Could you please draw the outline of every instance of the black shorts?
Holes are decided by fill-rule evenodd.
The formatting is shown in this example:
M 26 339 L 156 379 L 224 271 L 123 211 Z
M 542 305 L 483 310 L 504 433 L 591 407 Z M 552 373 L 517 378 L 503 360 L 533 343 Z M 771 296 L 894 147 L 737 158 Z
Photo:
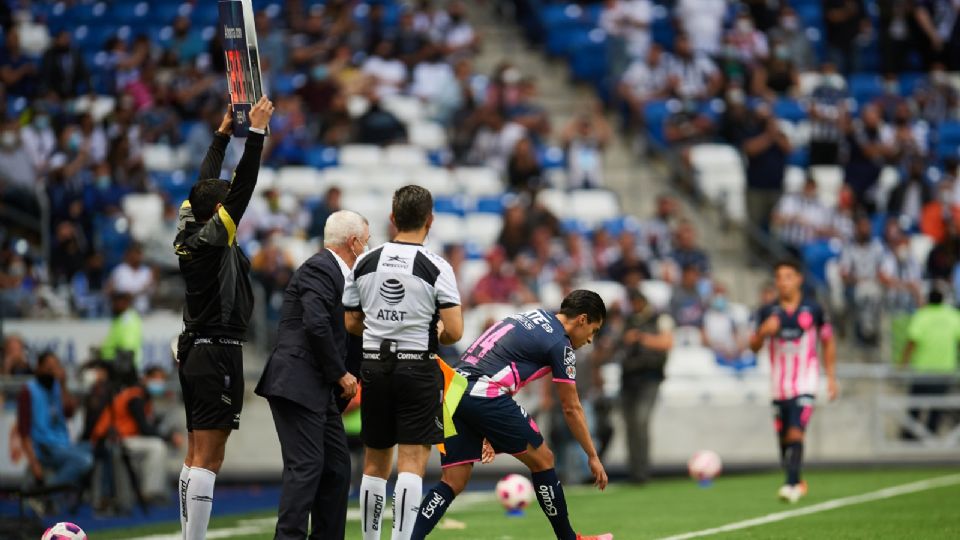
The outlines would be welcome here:
M 376 449 L 386 449 L 398 444 L 413 445 L 433 445 L 443 442 L 443 419 L 442 409 L 443 375 L 433 358 L 422 360 L 396 362 L 391 372 L 389 363 L 381 361 L 364 361 L 361 366 L 362 397 L 361 401 L 362 437 L 365 446 Z
M 798 428 L 804 432 L 813 412 L 815 398 L 811 395 L 802 395 L 790 399 L 773 401 L 774 416 L 775 428 L 779 435 L 784 436 L 789 428 Z
M 453 417 L 453 421 L 457 434 L 444 440 L 446 453 L 441 455 L 441 463 L 444 468 L 467 463 L 477 462 L 481 460 L 483 438 L 487 439 L 496 452 L 517 455 L 526 452 L 529 446 L 539 448 L 544 441 L 537 424 L 513 398 L 507 395 L 491 398 L 483 398 L 465 395 L 460 402 Z
M 179 365 L 179 375 L 185 407 L 187 430 L 238 430 L 243 401 L 244 387 L 242 353 L 242 348 L 239 344 L 233 345 L 218 344 L 219 339 L 213 338 L 210 343 L 200 343 L 193 346 Z

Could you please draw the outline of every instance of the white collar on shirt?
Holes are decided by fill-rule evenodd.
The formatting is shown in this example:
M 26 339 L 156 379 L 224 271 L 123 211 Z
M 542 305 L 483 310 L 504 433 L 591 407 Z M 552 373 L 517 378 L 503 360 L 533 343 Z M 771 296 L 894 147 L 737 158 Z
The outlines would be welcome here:
M 351 271 L 349 267 L 341 257 L 332 250 L 328 248 L 327 249 L 334 257 L 340 267 L 342 273 L 345 279 L 349 275 L 350 271 Z

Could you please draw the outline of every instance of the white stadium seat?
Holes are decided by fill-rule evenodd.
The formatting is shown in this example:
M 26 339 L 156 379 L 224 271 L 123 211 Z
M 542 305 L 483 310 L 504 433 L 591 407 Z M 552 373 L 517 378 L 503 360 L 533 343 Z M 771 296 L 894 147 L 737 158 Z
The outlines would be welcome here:
M 122 208 L 130 223 L 130 234 L 138 241 L 145 241 L 162 229 L 164 204 L 161 196 L 153 193 L 146 193 L 142 194 L 129 194 L 122 199 Z
M 910 237 L 910 252 L 914 261 L 921 265 L 926 265 L 927 260 L 930 252 L 933 249 L 935 242 L 933 238 L 924 234 L 915 234 Z
M 464 234 L 467 241 L 472 243 L 484 251 L 495 244 L 501 232 L 503 225 L 503 219 L 501 215 L 489 213 L 475 212 L 467 215 L 465 219 L 465 229 Z
M 388 214 L 391 206 L 391 200 L 390 196 L 384 194 L 353 189 L 344 189 L 341 203 L 342 208 L 356 212 L 369 219 L 373 216 Z
M 458 281 L 463 291 L 472 291 L 477 282 L 488 273 L 489 267 L 486 261 L 482 259 L 470 259 L 463 261 L 459 269 Z
M 418 146 L 427 150 L 440 150 L 447 147 L 447 136 L 443 126 L 435 122 L 423 121 L 419 121 L 409 125 L 408 130 L 408 139 L 411 144 Z
M 418 98 L 396 94 L 381 98 L 381 104 L 384 109 L 391 113 L 404 123 L 409 124 L 422 120 L 425 116 L 424 104 Z
M 468 234 L 465 228 L 465 223 L 464 219 L 457 215 L 445 213 L 435 213 L 433 224 L 430 230 L 430 235 L 431 239 L 441 244 L 462 244 L 467 238 Z
M 543 189 L 537 195 L 537 202 L 556 216 L 562 219 L 567 216 L 570 210 L 570 200 L 568 195 L 565 191 L 557 189 Z
M 877 192 L 877 206 L 880 208 L 886 208 L 889 195 L 896 187 L 900 182 L 900 174 L 897 168 L 893 166 L 886 166 L 882 168 L 878 181 Z
M 383 163 L 388 166 L 395 167 L 424 167 L 429 164 L 428 157 L 425 151 L 420 147 L 412 145 L 390 145 L 384 150 Z
M 627 298 L 627 292 L 625 287 L 617 281 L 597 280 L 584 283 L 578 288 L 594 291 L 602 298 L 608 310 L 610 310 L 614 304 L 618 304 L 622 307 L 626 306 Z
M 339 165 L 343 167 L 373 167 L 381 165 L 384 161 L 383 150 L 379 147 L 375 145 L 361 144 L 349 144 L 344 146 L 339 150 L 338 159 Z
M 421 186 L 431 191 L 434 196 L 447 196 L 459 193 L 459 187 L 452 175 L 447 169 L 440 167 L 424 167 L 406 171 L 410 182 Z
M 566 214 L 585 223 L 592 228 L 601 224 L 606 220 L 620 216 L 621 210 L 617 195 L 611 191 L 599 189 L 593 190 L 575 190 L 570 193 L 569 200 L 574 203 L 569 205 Z
M 291 195 L 300 199 L 319 197 L 323 196 L 324 188 L 324 183 L 320 173 L 312 167 L 304 166 L 288 166 L 279 169 L 276 174 L 275 187 L 282 195 Z
M 261 167 L 259 171 L 257 183 L 254 192 L 259 193 L 275 188 L 275 184 L 277 175 L 276 170 L 268 167 Z
M 493 169 L 488 167 L 460 167 L 454 170 L 455 177 L 462 190 L 467 194 L 476 196 L 499 195 L 504 191 L 504 185 L 500 178 L 498 173 Z
M 839 200 L 840 192 L 843 186 L 844 172 L 840 166 L 830 165 L 822 165 L 810 167 L 810 173 L 817 182 L 818 196 L 821 202 L 831 208 L 835 208 Z
M 559 309 L 563 299 L 563 291 L 560 285 L 553 281 L 546 283 L 540 288 L 539 295 L 541 305 L 546 309 Z
M 640 290 L 650 304 L 660 311 L 664 311 L 668 308 L 672 298 L 672 286 L 667 282 L 656 280 L 646 280 L 640 283 Z
M 146 144 L 143 148 L 143 156 L 144 166 L 151 171 L 160 171 L 169 172 L 177 170 L 179 157 L 175 148 L 166 144 Z
M 784 191 L 787 193 L 798 193 L 802 191 L 806 178 L 806 174 L 803 168 L 791 165 L 786 167 L 784 178 Z
M 676 377 L 715 377 L 723 372 L 717 364 L 715 354 L 707 347 L 676 347 L 670 351 L 665 370 L 667 378 Z
M 695 170 L 696 182 L 699 189 L 707 198 L 715 202 L 722 202 L 728 217 L 735 221 L 743 221 L 746 217 L 745 193 L 746 185 L 745 170 L 740 154 L 733 146 L 721 144 L 700 144 L 692 147 L 690 151 L 690 159 Z

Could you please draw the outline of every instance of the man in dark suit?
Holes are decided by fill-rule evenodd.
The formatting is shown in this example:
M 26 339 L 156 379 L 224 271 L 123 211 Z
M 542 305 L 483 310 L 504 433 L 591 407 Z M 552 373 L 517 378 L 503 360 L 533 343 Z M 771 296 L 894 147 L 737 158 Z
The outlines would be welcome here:
M 351 347 L 344 325 L 343 293 L 345 277 L 369 241 L 369 226 L 364 218 L 354 212 L 340 211 L 329 216 L 324 229 L 324 249 L 305 262 L 295 273 L 285 291 L 277 342 L 255 391 L 268 399 L 281 445 L 284 468 L 275 539 L 307 539 L 308 516 L 312 516 L 311 539 L 343 539 L 351 470 L 345 432 L 340 415 L 344 405 L 357 393 L 357 380 L 348 369 L 348 352 Z

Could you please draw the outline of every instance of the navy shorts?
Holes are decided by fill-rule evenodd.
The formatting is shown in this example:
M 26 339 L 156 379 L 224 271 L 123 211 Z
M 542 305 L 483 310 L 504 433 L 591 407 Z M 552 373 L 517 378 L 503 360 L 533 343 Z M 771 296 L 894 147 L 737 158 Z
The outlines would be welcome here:
M 778 434 L 784 435 L 789 428 L 797 428 L 801 430 L 805 430 L 808 423 L 813 412 L 815 398 L 811 395 L 802 395 L 794 398 L 783 400 L 775 400 L 773 403 L 775 427 Z
M 231 344 L 221 344 L 219 338 L 210 338 L 192 346 L 186 356 L 179 363 L 179 375 L 186 416 L 187 431 L 204 430 L 238 430 L 243 403 L 244 387 L 242 349 L 238 340 L 223 340 Z
M 461 464 L 481 461 L 483 439 L 487 439 L 497 453 L 522 454 L 531 446 L 538 449 L 543 443 L 543 438 L 536 423 L 512 397 L 506 395 L 493 398 L 482 398 L 464 395 L 452 419 L 458 435 L 444 439 L 446 453 L 441 456 L 442 467 L 449 467 Z

